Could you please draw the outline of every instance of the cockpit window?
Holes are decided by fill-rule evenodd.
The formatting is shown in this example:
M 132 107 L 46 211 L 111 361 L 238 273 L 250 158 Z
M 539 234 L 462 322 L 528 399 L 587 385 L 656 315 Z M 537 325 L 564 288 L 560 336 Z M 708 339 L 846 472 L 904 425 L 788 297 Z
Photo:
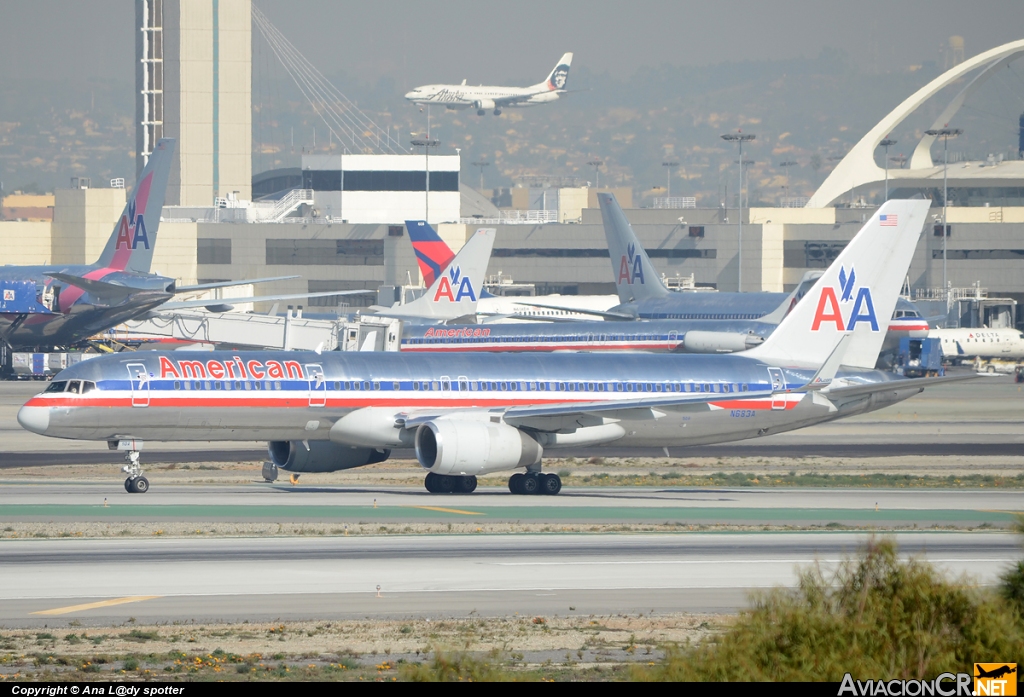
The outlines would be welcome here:
M 45 391 L 45 393 L 53 393 L 64 392 L 67 385 L 67 381 L 59 381 L 55 382 L 51 382 Z
M 90 392 L 96 389 L 96 384 L 91 381 L 82 381 L 82 394 Z
M 75 394 L 81 394 L 81 381 L 77 380 L 73 380 L 68 382 L 67 392 Z

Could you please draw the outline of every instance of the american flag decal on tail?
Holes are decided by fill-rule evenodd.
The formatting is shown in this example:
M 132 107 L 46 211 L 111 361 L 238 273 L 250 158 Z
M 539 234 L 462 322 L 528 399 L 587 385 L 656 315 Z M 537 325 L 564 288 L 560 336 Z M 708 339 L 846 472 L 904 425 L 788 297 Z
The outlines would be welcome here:
M 895 227 L 898 223 L 898 216 L 894 214 L 885 214 L 879 216 L 880 224 L 882 226 L 891 226 Z

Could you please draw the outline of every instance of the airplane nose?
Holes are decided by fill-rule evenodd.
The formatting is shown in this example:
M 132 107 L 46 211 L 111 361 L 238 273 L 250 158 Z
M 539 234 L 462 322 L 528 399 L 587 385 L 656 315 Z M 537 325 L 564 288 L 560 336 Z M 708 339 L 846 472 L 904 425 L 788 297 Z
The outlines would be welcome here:
M 418 93 L 415 91 L 411 91 L 407 93 L 406 92 L 405 97 L 407 99 L 412 99 L 416 97 Z
M 38 434 L 45 434 L 49 426 L 50 415 L 49 412 L 49 407 L 27 406 L 23 406 L 19 411 L 17 417 L 18 422 L 25 429 Z

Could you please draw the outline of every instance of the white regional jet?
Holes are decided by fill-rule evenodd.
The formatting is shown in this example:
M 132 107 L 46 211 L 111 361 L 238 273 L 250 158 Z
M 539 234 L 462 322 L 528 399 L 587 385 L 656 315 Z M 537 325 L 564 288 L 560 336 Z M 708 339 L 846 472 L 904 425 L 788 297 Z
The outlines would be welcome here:
M 943 356 L 960 359 L 980 357 L 985 358 L 999 358 L 1011 360 L 1024 359 L 1024 336 L 1021 331 L 1013 328 L 951 328 L 930 330 L 928 337 L 940 339 Z
M 496 117 L 504 107 L 525 107 L 556 101 L 565 91 L 573 53 L 565 53 L 545 80 L 537 84 L 527 87 L 485 86 L 467 86 L 465 78 L 460 85 L 440 84 L 420 86 L 407 93 L 405 98 L 415 103 L 424 105 L 441 104 L 452 110 L 474 107 L 478 115 L 483 116 L 490 109 Z

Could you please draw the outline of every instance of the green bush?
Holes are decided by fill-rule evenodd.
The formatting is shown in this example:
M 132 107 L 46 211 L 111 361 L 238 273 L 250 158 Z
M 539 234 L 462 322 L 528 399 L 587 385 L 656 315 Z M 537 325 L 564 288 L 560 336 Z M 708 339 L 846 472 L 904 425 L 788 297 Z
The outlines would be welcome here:
M 933 678 L 941 672 L 971 672 L 975 660 L 1014 661 L 1024 645 L 1024 629 L 1016 612 L 994 595 L 970 587 L 966 582 L 950 582 L 927 563 L 919 560 L 900 561 L 893 540 L 872 541 L 858 558 L 844 561 L 834 573 L 827 576 L 819 567 L 803 572 L 797 590 L 778 589 L 757 597 L 752 609 L 743 612 L 735 625 L 719 637 L 695 647 L 669 648 L 664 661 L 653 667 L 634 667 L 633 677 L 642 680 L 700 681 L 841 681 L 847 671 L 859 679 L 899 679 Z
M 407 663 L 399 666 L 399 675 L 402 680 L 417 682 L 449 682 L 470 681 L 474 682 L 497 681 L 507 681 L 512 678 L 508 673 L 496 665 L 486 661 L 476 659 L 463 653 L 447 653 L 440 651 L 435 651 L 433 659 L 426 663 Z

